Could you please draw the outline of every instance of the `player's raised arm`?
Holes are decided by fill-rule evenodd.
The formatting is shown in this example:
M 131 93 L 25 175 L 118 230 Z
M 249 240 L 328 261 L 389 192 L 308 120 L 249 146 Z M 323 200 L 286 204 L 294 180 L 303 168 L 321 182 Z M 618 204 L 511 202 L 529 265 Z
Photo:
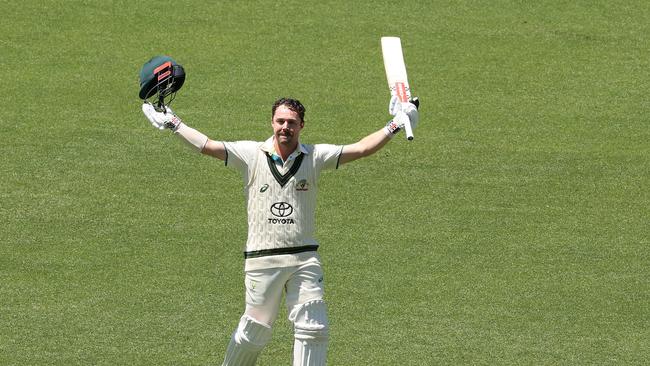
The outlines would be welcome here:
M 206 155 L 212 156 L 221 160 L 224 160 L 228 157 L 223 143 L 211 140 L 207 136 L 183 123 L 179 117 L 175 115 L 171 108 L 165 106 L 165 112 L 159 112 L 152 104 L 145 102 L 142 106 L 143 112 L 154 127 L 161 130 L 166 129 L 170 129 L 174 134 L 180 138 L 196 151 Z
M 197 151 L 223 160 L 227 158 L 225 147 L 222 143 L 211 140 L 205 135 L 183 123 L 168 106 L 184 84 L 186 74 L 184 68 L 169 56 L 154 56 L 142 66 L 139 76 L 140 84 L 139 97 L 143 100 L 142 111 L 154 127 L 161 130 L 169 129 Z
M 378 151 L 390 141 L 398 132 L 402 130 L 407 122 L 410 122 L 412 128 L 416 128 L 419 118 L 418 108 L 419 106 L 419 98 L 414 98 L 407 103 L 401 103 L 394 95 L 389 102 L 389 112 L 394 118 L 383 128 L 363 138 L 357 142 L 343 147 L 339 161 L 339 164 L 344 164 L 373 154 Z

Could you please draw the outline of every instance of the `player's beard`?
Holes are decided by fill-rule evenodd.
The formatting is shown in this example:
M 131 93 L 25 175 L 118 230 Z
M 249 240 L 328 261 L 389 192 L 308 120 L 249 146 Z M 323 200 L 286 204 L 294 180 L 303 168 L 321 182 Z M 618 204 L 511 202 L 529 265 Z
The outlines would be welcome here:
M 292 145 L 294 142 L 294 135 L 295 134 L 290 131 L 279 131 L 276 136 L 276 138 L 279 144 L 286 145 Z

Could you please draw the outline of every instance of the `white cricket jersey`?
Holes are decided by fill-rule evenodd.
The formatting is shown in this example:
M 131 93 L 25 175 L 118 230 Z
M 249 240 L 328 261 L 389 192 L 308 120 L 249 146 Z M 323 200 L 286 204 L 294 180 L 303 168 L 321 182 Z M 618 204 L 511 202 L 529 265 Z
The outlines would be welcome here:
M 317 196 L 317 182 L 321 170 L 337 168 L 342 146 L 323 144 L 310 145 L 300 144 L 297 150 L 284 162 L 274 153 L 273 136 L 264 142 L 243 141 L 223 143 L 227 151 L 226 165 L 240 171 L 243 175 L 248 217 L 248 236 L 245 249 L 245 270 L 280 267 L 299 265 L 309 260 L 318 259 L 316 251 L 318 243 L 315 237 L 315 216 Z

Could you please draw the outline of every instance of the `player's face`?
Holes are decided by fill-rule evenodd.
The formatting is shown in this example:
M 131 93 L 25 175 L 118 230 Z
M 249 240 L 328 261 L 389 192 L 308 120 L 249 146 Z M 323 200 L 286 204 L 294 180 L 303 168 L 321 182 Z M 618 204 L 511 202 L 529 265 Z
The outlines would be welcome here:
M 300 131 L 303 129 L 304 124 L 297 112 L 292 111 L 284 105 L 280 105 L 276 110 L 272 121 L 272 125 L 275 138 L 278 143 L 282 145 L 293 145 L 298 143 Z

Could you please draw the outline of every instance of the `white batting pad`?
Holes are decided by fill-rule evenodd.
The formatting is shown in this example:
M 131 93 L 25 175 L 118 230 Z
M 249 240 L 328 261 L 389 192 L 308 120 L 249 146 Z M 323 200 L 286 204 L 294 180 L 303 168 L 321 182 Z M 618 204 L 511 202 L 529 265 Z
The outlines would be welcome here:
M 266 344 L 270 341 L 272 333 L 272 329 L 267 325 L 260 323 L 245 314 L 241 319 L 238 328 L 234 333 L 227 349 L 223 366 L 251 366 L 255 365 L 258 356 Z
M 323 366 L 326 364 L 328 341 L 328 329 L 327 308 L 324 300 L 313 300 L 302 305 L 293 310 L 289 317 L 294 324 L 294 357 L 293 366 Z

